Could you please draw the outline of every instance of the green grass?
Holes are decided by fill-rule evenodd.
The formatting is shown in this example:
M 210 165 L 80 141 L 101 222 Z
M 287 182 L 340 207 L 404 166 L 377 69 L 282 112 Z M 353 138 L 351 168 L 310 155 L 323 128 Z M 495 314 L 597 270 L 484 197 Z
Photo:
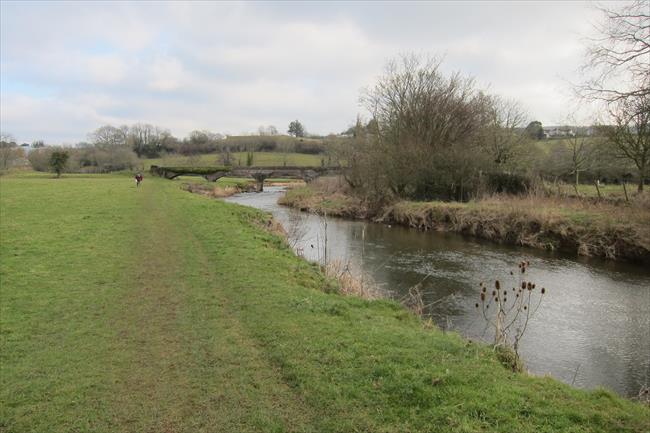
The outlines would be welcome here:
M 604 185 L 600 185 L 600 192 L 603 198 L 620 198 L 624 199 L 625 197 L 624 189 L 622 184 L 617 185 L 613 184 L 606 184 Z M 590 197 L 594 198 L 598 197 L 598 192 L 596 186 L 593 184 L 578 184 L 578 190 L 580 197 Z M 569 196 L 576 196 L 574 184 L 561 184 L 559 188 L 560 193 Z M 637 192 L 637 186 L 632 183 L 627 183 L 627 191 L 630 198 Z M 549 183 L 546 188 L 553 192 L 557 192 L 557 187 Z
M 148 178 L 138 190 L 127 176 L 65 176 L 60 179 L 30 175 L 0 177 L 1 268 L 0 316 L 1 342 L 0 430 L 4 432 L 576 432 L 641 432 L 650 429 L 648 408 L 621 399 L 606 391 L 580 392 L 549 378 L 535 378 L 509 372 L 500 365 L 491 351 L 454 335 L 423 327 L 421 322 L 393 302 L 340 297 L 315 267 L 295 257 L 282 239 L 264 230 L 268 217 L 260 212 L 183 192 L 177 182 Z
M 254 152 L 253 165 L 258 166 L 281 166 L 285 165 L 285 160 L 287 166 L 321 166 L 321 159 L 326 157 L 322 155 L 317 155 L 294 153 L 268 152 Z M 145 170 L 149 169 L 151 165 L 168 166 L 190 166 L 194 167 L 217 166 L 222 164 L 219 154 L 205 154 L 207 155 L 187 156 L 174 155 L 160 158 L 146 159 L 141 160 Z M 246 152 L 236 152 L 232 154 L 233 164 L 246 166 Z

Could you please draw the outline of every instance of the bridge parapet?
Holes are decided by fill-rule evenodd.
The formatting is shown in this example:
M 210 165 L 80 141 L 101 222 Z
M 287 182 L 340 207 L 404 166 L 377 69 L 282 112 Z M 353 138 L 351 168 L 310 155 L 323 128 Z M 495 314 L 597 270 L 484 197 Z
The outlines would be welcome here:
M 169 179 L 173 179 L 179 176 L 184 175 L 201 176 L 210 181 L 215 181 L 222 177 L 250 177 L 256 180 L 258 191 L 263 191 L 263 184 L 265 179 L 270 178 L 285 178 L 302 179 L 306 182 L 310 182 L 318 177 L 326 175 L 339 174 L 340 168 L 324 167 L 298 167 L 294 166 L 236 167 L 217 166 L 213 167 L 162 167 L 153 165 L 150 169 L 151 174 Z

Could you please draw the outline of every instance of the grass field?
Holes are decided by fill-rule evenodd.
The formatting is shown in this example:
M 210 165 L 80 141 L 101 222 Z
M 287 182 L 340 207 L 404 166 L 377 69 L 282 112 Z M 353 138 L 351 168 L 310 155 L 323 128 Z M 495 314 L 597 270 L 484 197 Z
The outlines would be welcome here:
M 600 192 L 603 198 L 614 198 L 625 199 L 625 192 L 622 184 L 604 184 L 599 186 Z M 549 191 L 554 193 L 559 192 L 560 195 L 572 196 L 576 196 L 575 188 L 573 184 L 569 184 L 563 183 L 559 185 L 553 185 L 549 183 L 545 186 Z M 594 184 L 578 184 L 578 192 L 580 197 L 585 197 L 598 198 L 598 190 Z M 632 199 L 637 192 L 637 185 L 629 182 L 626 186 L 629 198 Z
M 295 257 L 281 238 L 264 230 L 269 218 L 259 212 L 181 191 L 177 182 L 149 178 L 137 189 L 129 176 L 68 175 L 56 180 L 46 173 L 0 177 L 1 280 L 0 303 L 1 347 L 0 432 L 519 432 L 641 432 L 650 429 L 650 409 L 600 390 L 588 392 L 573 389 L 550 378 L 535 378 L 510 372 L 499 364 L 491 350 L 427 327 L 397 304 L 386 301 L 369 301 L 337 295 L 335 287 L 313 266 Z
M 253 161 L 253 165 L 258 166 L 281 166 L 285 165 L 285 160 L 287 166 L 321 166 L 321 159 L 327 157 L 322 155 L 303 154 L 297 153 L 265 152 L 254 152 Z M 191 166 L 198 167 L 222 165 L 221 159 L 219 154 L 205 154 L 207 155 L 185 156 L 175 155 L 152 159 L 145 159 L 141 160 L 146 171 L 151 165 L 168 166 Z M 234 164 L 245 166 L 247 157 L 245 152 L 236 152 L 231 154 Z

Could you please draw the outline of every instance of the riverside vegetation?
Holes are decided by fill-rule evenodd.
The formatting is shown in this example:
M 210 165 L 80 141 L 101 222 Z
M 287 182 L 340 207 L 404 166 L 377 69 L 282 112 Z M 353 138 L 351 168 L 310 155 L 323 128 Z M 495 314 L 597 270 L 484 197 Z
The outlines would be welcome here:
M 307 186 L 290 189 L 280 200 L 281 204 L 316 213 L 352 218 L 365 218 L 388 224 L 399 224 L 423 230 L 451 231 L 499 242 L 551 250 L 562 250 L 585 256 L 592 256 L 646 263 L 650 263 L 650 198 L 647 194 L 638 196 L 630 203 L 623 202 L 619 199 L 609 200 L 557 196 L 548 191 L 517 196 L 497 194 L 466 202 L 420 201 L 399 200 L 375 208 L 358 195 L 341 180 L 331 178 L 318 180 Z
M 397 303 L 385 300 L 370 301 L 338 294 L 338 287 L 316 267 L 295 256 L 283 238 L 268 231 L 269 216 L 258 211 L 186 193 L 175 182 L 148 178 L 137 190 L 127 175 L 67 175 L 55 180 L 50 175 L 27 173 L 0 177 L 2 247 L 0 304 L 2 371 L 0 423 L 4 432 L 142 431 L 379 432 L 638 432 L 650 429 L 649 407 L 619 398 L 606 390 L 584 391 L 573 389 L 551 378 L 539 378 L 513 372 L 500 364 L 492 349 L 428 327 Z

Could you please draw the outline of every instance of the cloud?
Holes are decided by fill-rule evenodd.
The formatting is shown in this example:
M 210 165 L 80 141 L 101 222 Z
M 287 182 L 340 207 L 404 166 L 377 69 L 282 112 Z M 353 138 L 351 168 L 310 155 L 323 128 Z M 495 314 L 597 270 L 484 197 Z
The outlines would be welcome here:
M 106 123 L 122 124 L 143 121 L 169 128 L 181 137 L 195 129 L 238 132 L 255 130 L 260 124 L 273 124 L 283 131 L 290 120 L 299 118 L 312 133 L 343 131 L 362 109 L 358 104 L 360 89 L 373 83 L 389 58 L 409 51 L 445 56 L 444 71 L 457 71 L 477 77 L 477 82 L 494 92 L 520 100 L 532 115 L 546 123 L 560 119 L 570 97 L 565 81 L 573 79 L 582 54 L 580 36 L 589 33 L 593 12 L 583 3 L 407 3 L 190 3 L 5 3 L 1 4 L 0 64 L 2 108 L 1 127 L 24 140 L 71 141 L 83 140 L 88 132 Z
M 185 83 L 191 81 L 191 77 L 186 74 L 182 64 L 178 59 L 167 56 L 156 58 L 148 68 L 150 77 L 148 85 L 151 89 L 162 91 L 168 91 L 178 89 Z
M 98 55 L 96 56 L 89 56 L 86 65 L 84 65 L 83 70 L 87 71 L 92 82 L 99 84 L 113 84 L 118 83 L 126 77 L 127 69 L 126 63 L 119 57 L 115 55 Z

